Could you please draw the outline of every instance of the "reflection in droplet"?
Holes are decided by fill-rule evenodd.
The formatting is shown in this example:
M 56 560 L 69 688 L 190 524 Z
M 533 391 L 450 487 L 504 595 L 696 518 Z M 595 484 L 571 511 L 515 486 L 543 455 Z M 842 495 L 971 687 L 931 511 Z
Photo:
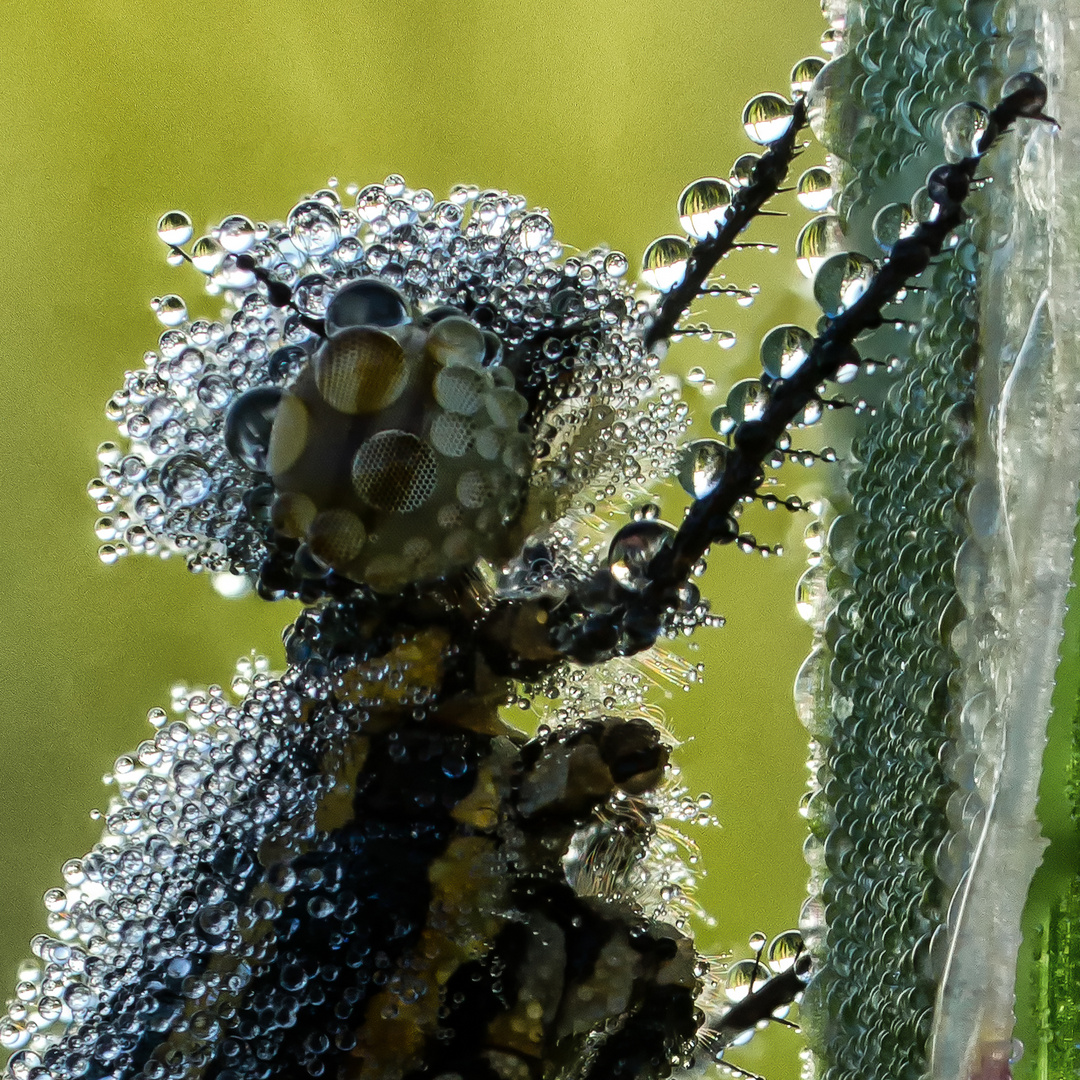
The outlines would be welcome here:
M 671 525 L 656 519 L 645 519 L 628 524 L 620 529 L 611 542 L 608 555 L 608 566 L 612 576 L 623 587 L 637 592 L 647 587 L 649 580 L 647 574 L 649 564 L 662 547 L 669 544 L 676 531 Z
M 793 66 L 790 77 L 792 97 L 795 98 L 806 94 L 809 90 L 818 74 L 826 63 L 821 57 L 811 56 L 802 59 Z
M 682 448 L 677 465 L 677 477 L 684 490 L 694 498 L 702 498 L 714 489 L 722 477 L 729 451 L 725 445 L 713 439 L 699 439 L 691 442 Z
M 951 107 L 942 120 L 941 127 L 946 159 L 954 163 L 977 155 L 979 151 L 979 144 L 989 125 L 989 112 L 985 107 L 973 102 L 961 102 Z
M 191 218 L 182 211 L 170 211 L 161 216 L 157 225 L 157 232 L 160 239 L 169 246 L 180 246 L 187 243 L 193 234 L 193 228 Z
M 797 237 L 795 247 L 796 263 L 801 273 L 808 278 L 813 278 L 818 269 L 827 258 L 843 249 L 844 237 L 839 218 L 831 214 L 823 214 L 813 219 L 804 226 Z
M 683 238 L 670 235 L 660 237 L 649 245 L 643 257 L 642 277 L 646 284 L 660 292 L 668 292 L 680 284 L 685 276 L 690 247 Z
M 732 189 L 728 183 L 716 178 L 703 178 L 694 181 L 685 188 L 678 199 L 678 211 L 680 223 L 688 234 L 700 240 L 716 233 L 724 220 L 733 197 Z
M 903 203 L 889 203 L 881 208 L 874 218 L 872 228 L 875 241 L 884 253 L 889 254 L 900 240 L 912 234 L 917 228 L 918 224 L 908 205 Z
M 743 124 L 749 139 L 760 145 L 768 145 L 781 137 L 786 133 L 792 122 L 792 106 L 789 101 L 775 93 L 762 93 L 749 100 L 743 111 Z
M 827 316 L 834 318 L 841 314 L 861 297 L 874 278 L 875 268 L 871 260 L 856 252 L 842 252 L 827 259 L 822 263 L 815 274 L 813 288 L 815 300 Z
M 814 339 L 808 331 L 798 326 L 790 324 L 784 324 L 771 329 L 762 341 L 760 348 L 760 357 L 763 370 L 774 378 L 788 378 L 799 368 L 809 355 L 812 348 Z
M 809 210 L 819 213 L 827 209 L 831 201 L 834 191 L 833 179 L 829 171 L 823 167 L 815 166 L 804 171 L 797 181 L 796 196 L 800 204 Z

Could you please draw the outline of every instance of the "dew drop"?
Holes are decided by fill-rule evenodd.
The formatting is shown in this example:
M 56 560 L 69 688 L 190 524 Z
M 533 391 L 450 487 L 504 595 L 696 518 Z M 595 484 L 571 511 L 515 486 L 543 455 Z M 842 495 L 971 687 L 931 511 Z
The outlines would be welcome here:
M 173 327 L 181 325 L 187 318 L 187 310 L 186 305 L 182 298 L 174 294 L 170 294 L 159 298 L 152 302 L 151 306 L 157 318 L 164 326 Z
M 732 185 L 736 187 L 745 187 L 751 183 L 754 170 L 761 159 L 760 154 L 748 153 L 737 158 L 732 167 L 730 177 Z
M 726 403 L 727 410 L 736 425 L 742 423 L 761 419 L 769 401 L 769 395 L 758 379 L 745 379 L 735 384 L 729 391 Z
M 812 278 L 825 260 L 843 248 L 844 240 L 839 218 L 831 214 L 824 214 L 814 218 L 803 227 L 797 238 L 795 247 L 796 263 L 801 273 L 808 278 Z
M 606 274 L 610 277 L 617 279 L 623 278 L 629 269 L 629 261 L 626 255 L 619 251 L 612 251 L 605 257 L 603 266 Z
M 247 391 L 235 401 L 226 414 L 224 438 L 226 448 L 235 459 L 253 471 L 266 472 L 268 449 L 272 427 L 282 395 L 281 389 L 277 387 L 260 386 Z
M 896 202 L 885 205 L 878 211 L 873 220 L 872 229 L 875 242 L 884 253 L 889 254 L 900 240 L 913 234 L 919 225 L 908 204 Z
M 223 248 L 231 254 L 240 254 L 248 251 L 255 244 L 255 227 L 249 219 L 241 215 L 231 215 L 223 220 L 217 230 L 217 237 Z
M 193 228 L 191 219 L 185 212 L 175 210 L 165 213 L 159 220 L 157 226 L 157 234 L 164 243 L 172 247 L 177 247 L 187 243 L 193 234 Z
M 978 155 L 980 142 L 989 127 L 989 112 L 985 107 L 973 102 L 961 102 L 951 107 L 946 113 L 941 123 L 941 127 L 946 159 L 953 163 Z
M 335 212 L 321 202 L 310 200 L 299 203 L 290 211 L 287 222 L 291 240 L 300 252 L 309 256 L 319 256 L 328 254 L 334 250 L 339 239 L 339 219 Z
M 810 56 L 802 59 L 793 66 L 790 76 L 792 97 L 797 98 L 807 94 L 818 74 L 826 63 L 822 58 L 815 56 Z
M 701 498 L 709 494 L 716 486 L 722 477 L 729 452 L 727 446 L 715 440 L 709 439 L 700 439 L 692 442 L 683 447 L 679 455 L 676 474 L 680 484 L 687 493 L 695 498 Z
M 701 240 L 717 233 L 725 218 L 733 196 L 731 186 L 725 181 L 715 178 L 702 178 L 692 182 L 683 190 L 678 201 L 678 211 L 680 224 L 689 235 Z
M 208 276 L 216 272 L 224 262 L 226 255 L 225 251 L 218 241 L 209 236 L 204 236 L 195 241 L 191 253 L 191 260 L 196 269 Z
M 670 235 L 661 237 L 651 243 L 646 250 L 643 259 L 642 277 L 646 284 L 660 292 L 669 292 L 680 284 L 685 276 L 689 254 L 689 246 L 683 238 Z
M 624 526 L 612 540 L 608 554 L 608 566 L 613 578 L 625 588 L 635 591 L 643 591 L 650 581 L 647 574 L 649 565 L 657 553 L 670 542 L 676 531 L 671 525 L 657 519 L 643 519 Z
M 784 324 L 774 328 L 767 333 L 760 346 L 760 357 L 763 370 L 774 378 L 787 378 L 794 374 L 807 358 L 812 350 L 814 339 L 808 331 L 798 326 L 790 324 Z
M 796 192 L 797 199 L 802 206 L 816 213 L 820 213 L 828 208 L 835 190 L 830 172 L 823 167 L 815 166 L 804 171 L 797 181 Z
M 200 456 L 187 452 L 174 455 L 166 461 L 162 467 L 160 480 L 162 489 L 168 497 L 185 506 L 194 506 L 204 501 L 212 491 L 212 481 L 210 473 Z
M 841 314 L 861 297 L 874 278 L 875 268 L 871 260 L 855 252 L 842 252 L 827 259 L 820 265 L 814 277 L 813 289 L 815 299 L 826 315 L 833 319 Z
M 744 108 L 742 121 L 748 137 L 754 142 L 760 145 L 768 145 L 783 136 L 790 127 L 792 120 L 792 106 L 789 101 L 775 93 L 763 93 L 752 98 Z

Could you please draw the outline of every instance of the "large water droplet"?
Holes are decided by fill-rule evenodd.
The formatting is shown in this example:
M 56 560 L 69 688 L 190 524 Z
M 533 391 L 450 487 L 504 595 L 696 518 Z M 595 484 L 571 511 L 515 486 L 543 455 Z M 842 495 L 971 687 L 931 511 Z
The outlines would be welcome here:
M 812 348 L 814 339 L 808 331 L 798 326 L 790 324 L 784 324 L 771 329 L 762 341 L 760 348 L 761 363 L 764 371 L 775 378 L 788 378 L 798 369 L 809 355 Z
M 749 153 L 741 156 L 735 160 L 732 167 L 730 177 L 732 185 L 736 187 L 746 187 L 751 181 L 754 170 L 761 159 L 761 155 Z
M 621 529 L 612 540 L 608 555 L 608 566 L 613 578 L 622 586 L 633 591 L 643 591 L 649 583 L 647 575 L 648 566 L 657 553 L 670 542 L 676 531 L 671 525 L 656 519 L 646 519 L 628 524 Z
M 832 176 L 828 170 L 819 166 L 808 168 L 799 178 L 796 189 L 796 196 L 800 204 L 809 210 L 819 213 L 827 209 L 831 201 L 834 191 Z
M 769 395 L 758 379 L 747 379 L 736 383 L 729 391 L 726 402 L 727 409 L 732 419 L 737 424 L 761 419 L 769 402 Z
M 201 457 L 192 453 L 180 453 L 169 458 L 162 467 L 160 480 L 162 489 L 168 497 L 185 506 L 193 506 L 205 501 L 212 489 L 212 481 L 210 473 Z
M 941 127 L 946 159 L 953 163 L 978 155 L 980 141 L 989 127 L 989 112 L 985 107 L 973 102 L 962 102 L 951 107 L 946 113 L 942 121 Z
M 890 254 L 899 240 L 912 235 L 918 227 L 918 222 L 907 204 L 901 203 L 891 203 L 882 207 L 874 217 L 872 228 L 874 239 L 883 252 Z
M 210 236 L 204 236 L 195 241 L 191 251 L 191 261 L 197 270 L 206 275 L 211 275 L 219 269 L 225 260 L 227 254 L 219 242 Z
M 255 227 L 249 219 L 241 215 L 231 215 L 223 220 L 218 229 L 218 238 L 224 249 L 231 254 L 240 254 L 246 252 L 255 244 Z
M 742 120 L 748 137 L 754 142 L 760 145 L 768 145 L 781 137 L 786 133 L 792 122 L 792 103 L 775 93 L 763 93 L 752 98 L 744 108 Z
M 271 431 L 282 394 L 281 388 L 263 386 L 249 390 L 238 398 L 229 409 L 226 415 L 224 437 L 226 448 L 232 456 L 253 471 L 265 472 Z
M 808 122 L 815 137 L 830 151 L 842 157 L 849 153 L 855 135 L 870 124 L 872 117 L 862 108 L 860 96 L 850 92 L 855 79 L 864 73 L 854 53 L 849 51 L 826 64 L 817 75 L 806 97 Z
M 646 284 L 660 292 L 668 292 L 679 285 L 685 276 L 689 254 L 689 246 L 683 238 L 669 235 L 660 237 L 649 245 L 643 257 L 642 277 Z
M 323 203 L 315 201 L 306 201 L 298 204 L 290 211 L 287 223 L 291 240 L 298 250 L 310 256 L 318 256 L 327 254 L 333 251 L 339 239 L 339 223 L 337 214 Z
M 550 220 L 546 215 L 539 213 L 532 213 L 524 216 L 519 225 L 513 240 L 516 247 L 525 251 L 539 251 L 550 244 L 554 237 L 554 229 Z
M 378 278 L 366 278 L 354 281 L 342 287 L 334 296 L 327 308 L 325 318 L 327 334 L 331 335 L 347 328 L 362 326 L 391 327 L 405 324 L 410 321 L 408 301 L 395 289 Z
M 694 498 L 701 498 L 710 493 L 720 481 L 725 467 L 729 450 L 724 444 L 712 439 L 702 439 L 693 441 L 681 449 L 677 467 L 677 477 L 684 490 Z
M 181 246 L 189 241 L 193 233 L 192 221 L 188 215 L 182 211 L 170 211 L 161 216 L 157 225 L 157 232 L 160 239 L 169 246 Z
M 187 310 L 186 305 L 182 298 L 174 294 L 170 294 L 159 298 L 152 302 L 151 306 L 158 320 L 167 327 L 173 327 L 181 325 L 187 319 Z
M 816 77 L 825 65 L 825 61 L 821 58 L 816 56 L 810 56 L 802 59 L 793 66 L 790 77 L 792 98 L 803 96 L 808 93 Z
M 855 252 L 847 252 L 832 256 L 821 265 L 815 275 L 813 287 L 815 299 L 826 315 L 833 318 L 841 314 L 861 297 L 874 278 L 875 268 L 871 260 Z
M 843 248 L 844 238 L 839 219 L 836 215 L 826 214 L 814 218 L 803 227 L 797 238 L 795 247 L 796 263 L 801 273 L 808 278 L 812 278 L 825 260 Z
M 694 181 L 683 190 L 678 201 L 678 211 L 680 223 L 687 233 L 699 240 L 715 234 L 719 229 L 725 218 L 733 196 L 729 183 L 716 178 L 703 178 Z

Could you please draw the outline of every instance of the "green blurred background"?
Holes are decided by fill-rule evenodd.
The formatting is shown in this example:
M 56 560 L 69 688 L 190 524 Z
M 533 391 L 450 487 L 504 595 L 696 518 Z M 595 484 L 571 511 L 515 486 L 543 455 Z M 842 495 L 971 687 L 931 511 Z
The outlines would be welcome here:
M 224 600 L 180 564 L 132 557 L 109 569 L 97 561 L 93 507 L 85 495 L 97 444 L 116 435 L 101 413 L 104 402 L 161 332 L 147 305 L 152 296 L 178 291 L 191 302 L 202 294 L 198 273 L 168 268 L 153 226 L 163 210 L 184 208 L 200 230 L 231 212 L 281 220 L 296 200 L 334 177 L 364 185 L 394 172 L 441 197 L 455 181 L 505 188 L 551 210 L 560 240 L 584 249 L 603 241 L 628 253 L 634 267 L 651 238 L 679 230 L 674 203 L 684 184 L 701 175 L 726 175 L 735 156 L 754 149 L 742 133 L 739 114 L 747 97 L 762 90 L 784 91 L 793 61 L 815 52 L 824 25 L 814 0 L 705 6 L 685 0 L 456 4 L 352 0 L 332 6 L 221 0 L 157 7 L 126 0 L 85 0 L 64 5 L 31 0 L 0 13 L 5 144 L 0 191 L 0 322 L 3 328 L 0 473 L 7 509 L 0 563 L 7 598 L 0 650 L 0 876 L 0 995 L 5 995 L 30 935 L 44 928 L 43 890 L 58 883 L 61 861 L 85 852 L 101 830 L 87 812 L 109 800 L 99 781 L 115 757 L 149 735 L 145 712 L 168 701 L 171 684 L 227 683 L 237 657 L 255 648 L 281 665 L 280 631 L 293 613 L 288 606 Z M 686 655 L 707 665 L 705 686 L 654 694 L 684 746 L 677 757 L 692 791 L 711 791 L 722 829 L 694 829 L 708 872 L 699 897 L 717 924 L 700 932 L 704 950 L 744 953 L 751 931 L 778 932 L 794 924 L 805 893 L 804 830 L 795 808 L 805 787 L 806 737 L 793 715 L 790 688 L 810 635 L 793 610 L 793 585 L 804 568 L 803 517 L 761 513 L 752 525 L 762 542 L 785 542 L 788 558 L 768 561 L 727 550 L 715 552 L 704 589 L 729 625 L 699 637 Z M 763 283 L 763 294 L 749 311 L 728 302 L 702 308 L 709 321 L 740 333 L 735 350 L 689 341 L 671 350 L 672 370 L 704 365 L 721 393 L 686 392 L 705 418 L 734 380 L 754 373 L 757 339 L 776 322 L 811 320 L 807 287 L 792 267 L 791 240 L 806 214 L 755 224 L 752 237 L 785 242 L 781 256 L 738 255 L 722 267 L 736 284 Z M 778 1029 L 733 1059 L 776 1080 L 797 1077 L 797 1038 Z M 670 518 L 684 499 L 677 494 L 664 500 Z M 810 491 L 805 473 L 791 490 Z

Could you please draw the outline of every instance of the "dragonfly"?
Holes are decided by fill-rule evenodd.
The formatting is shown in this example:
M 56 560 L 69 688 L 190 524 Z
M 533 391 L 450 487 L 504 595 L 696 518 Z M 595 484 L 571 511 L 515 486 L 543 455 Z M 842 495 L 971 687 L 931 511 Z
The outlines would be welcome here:
M 158 225 L 175 263 L 190 263 L 233 310 L 227 323 L 192 319 L 175 295 L 157 303 L 166 330 L 144 369 L 131 372 L 106 409 L 122 440 L 104 448 L 92 493 L 113 532 L 104 555 L 173 553 L 197 570 L 306 605 L 286 635 L 287 670 L 280 678 L 247 664 L 232 690 L 190 695 L 184 721 L 168 722 L 116 770 L 118 791 L 101 844 L 65 866 L 66 887 L 46 896 L 51 932 L 33 940 L 39 977 L 24 981 L 0 1026 L 14 1079 L 353 1076 L 365 1078 L 662 1078 L 714 1058 L 799 998 L 813 971 L 797 931 L 777 935 L 733 1001 L 718 963 L 702 955 L 671 905 L 684 875 L 669 824 L 682 793 L 668 781 L 672 740 L 644 707 L 632 658 L 716 620 L 693 581 L 711 547 L 761 547 L 739 524 L 791 430 L 822 404 L 821 385 L 858 359 L 855 338 L 882 323 L 884 306 L 930 263 L 959 222 L 979 158 L 1018 117 L 1039 117 L 1046 92 L 1030 77 L 1001 101 L 975 155 L 941 168 L 930 191 L 937 211 L 900 241 L 859 297 L 829 319 L 796 365 L 768 371 L 723 440 L 686 441 L 687 411 L 658 376 L 663 350 L 715 266 L 785 180 L 807 118 L 804 96 L 755 98 L 746 123 L 765 150 L 738 187 L 712 181 L 683 193 L 694 241 L 665 236 L 645 253 L 645 298 L 628 285 L 626 256 L 602 249 L 566 259 L 547 215 L 502 192 L 459 188 L 441 202 L 395 178 L 357 190 L 349 208 L 331 187 L 300 201 L 280 226 L 263 227 L 238 214 L 195 242 L 188 218 L 171 212 Z M 605 543 L 587 539 L 597 502 L 677 472 L 693 501 L 677 528 L 644 501 Z M 532 737 L 503 718 L 543 695 L 561 703 Z

